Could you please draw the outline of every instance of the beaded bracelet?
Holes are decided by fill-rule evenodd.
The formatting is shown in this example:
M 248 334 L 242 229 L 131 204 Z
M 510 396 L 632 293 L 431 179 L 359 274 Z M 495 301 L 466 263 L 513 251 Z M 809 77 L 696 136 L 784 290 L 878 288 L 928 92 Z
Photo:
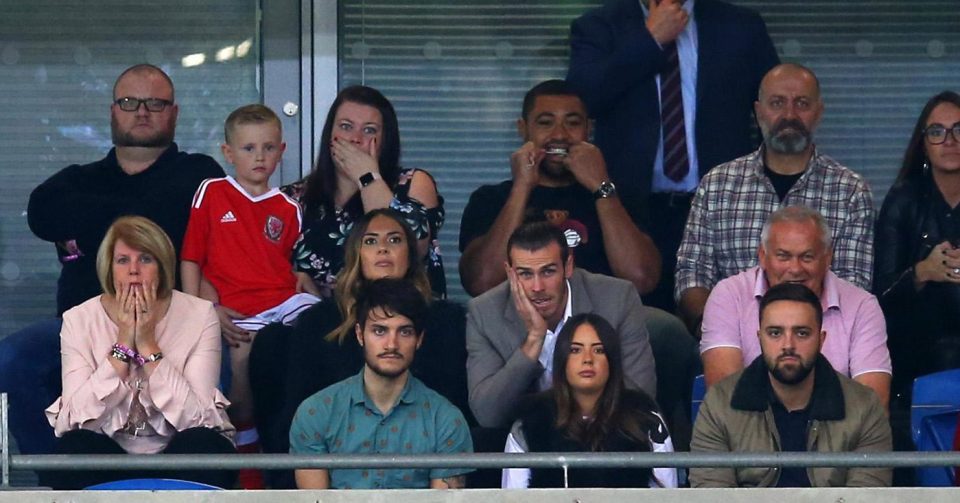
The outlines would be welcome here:
M 136 363 L 140 366 L 142 366 L 149 362 L 157 362 L 163 358 L 163 352 L 157 352 L 145 357 L 136 352 L 133 358 Z
M 115 358 L 123 363 L 129 363 L 130 357 L 122 351 L 115 345 L 114 345 L 111 352 L 111 357 Z
M 136 360 L 139 355 L 131 349 L 119 343 L 115 343 L 112 347 L 112 356 L 117 359 L 125 363 L 129 362 L 131 359 Z
M 119 343 L 115 343 L 112 347 L 111 356 L 116 359 L 124 363 L 128 363 L 132 359 L 137 365 L 142 366 L 149 362 L 157 362 L 163 358 L 163 353 L 159 351 L 146 357 L 131 349 Z

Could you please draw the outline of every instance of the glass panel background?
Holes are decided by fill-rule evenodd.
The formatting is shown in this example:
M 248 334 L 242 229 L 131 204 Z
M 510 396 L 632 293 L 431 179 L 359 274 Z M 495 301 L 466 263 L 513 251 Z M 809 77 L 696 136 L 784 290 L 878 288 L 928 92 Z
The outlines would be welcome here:
M 509 178 L 509 154 L 520 145 L 514 126 L 524 92 L 538 81 L 566 75 L 570 21 L 601 1 L 527 0 L 518 3 L 499 0 L 420 1 L 398 0 L 339 0 L 340 86 L 365 83 L 381 89 L 397 108 L 403 140 L 404 165 L 426 168 L 435 176 L 446 202 L 447 220 L 441 238 L 451 298 L 466 300 L 459 283 L 457 239 L 462 209 L 475 187 Z M 821 80 L 827 111 L 815 138 L 821 150 L 864 175 L 872 186 L 878 206 L 895 176 L 912 125 L 927 98 L 944 89 L 957 89 L 960 78 L 960 16 L 956 0 L 925 0 L 905 2 L 878 0 L 821 1 L 731 0 L 761 13 L 782 59 L 811 66 Z
M 176 140 L 182 150 L 211 154 L 222 162 L 219 152 L 224 118 L 238 105 L 260 101 L 259 72 L 258 1 L 246 0 L 184 0 L 133 2 L 106 0 L 94 2 L 42 0 L 20 1 L 1 0 L 0 5 L 0 104 L 4 119 L 0 122 L 0 251 L 0 338 L 36 320 L 55 315 L 55 290 L 60 267 L 52 244 L 36 239 L 27 227 L 26 211 L 30 190 L 66 165 L 91 162 L 103 157 L 110 148 L 109 108 L 114 80 L 124 68 L 144 61 L 162 67 L 173 79 L 180 108 Z

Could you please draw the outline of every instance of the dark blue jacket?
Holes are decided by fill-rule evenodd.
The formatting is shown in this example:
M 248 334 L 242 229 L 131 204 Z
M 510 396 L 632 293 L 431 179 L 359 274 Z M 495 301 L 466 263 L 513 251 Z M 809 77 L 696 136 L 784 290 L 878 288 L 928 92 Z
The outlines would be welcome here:
M 570 67 L 567 78 L 583 98 L 596 122 L 595 141 L 604 154 L 612 178 L 623 194 L 646 195 L 651 189 L 652 172 L 659 140 L 660 124 L 659 99 L 655 79 L 665 62 L 664 54 L 645 26 L 645 20 L 638 0 L 612 0 L 572 22 Z M 700 176 L 714 166 L 746 154 L 756 149 L 755 123 L 752 112 L 761 79 L 779 60 L 763 21 L 756 12 L 715 0 L 696 0 L 694 11 L 698 40 L 698 69 L 696 119 L 695 129 Z

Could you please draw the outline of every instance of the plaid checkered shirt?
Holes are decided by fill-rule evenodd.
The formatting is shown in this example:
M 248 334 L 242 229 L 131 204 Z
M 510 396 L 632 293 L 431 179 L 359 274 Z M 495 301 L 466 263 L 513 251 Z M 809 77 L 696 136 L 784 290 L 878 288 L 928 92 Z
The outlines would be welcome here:
M 677 300 L 685 289 L 696 287 L 712 288 L 719 281 L 757 264 L 757 253 L 762 227 L 770 213 L 784 206 L 799 205 L 816 209 L 823 215 L 831 229 L 833 244 L 833 260 L 831 268 L 837 275 L 869 291 L 871 287 L 873 268 L 873 233 L 874 211 L 872 194 L 865 180 L 858 174 L 815 150 L 803 174 L 789 190 L 784 200 L 780 201 L 769 178 L 764 174 L 762 147 L 757 151 L 714 168 L 703 177 L 693 199 L 683 239 L 678 252 L 675 291 Z

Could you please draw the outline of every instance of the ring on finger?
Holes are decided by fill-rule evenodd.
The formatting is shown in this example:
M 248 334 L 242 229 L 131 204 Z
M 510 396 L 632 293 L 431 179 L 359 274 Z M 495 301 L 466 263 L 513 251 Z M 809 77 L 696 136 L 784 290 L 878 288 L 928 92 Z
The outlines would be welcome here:
M 960 267 L 956 268 L 955 267 L 952 271 L 952 273 L 956 275 L 960 275 Z

